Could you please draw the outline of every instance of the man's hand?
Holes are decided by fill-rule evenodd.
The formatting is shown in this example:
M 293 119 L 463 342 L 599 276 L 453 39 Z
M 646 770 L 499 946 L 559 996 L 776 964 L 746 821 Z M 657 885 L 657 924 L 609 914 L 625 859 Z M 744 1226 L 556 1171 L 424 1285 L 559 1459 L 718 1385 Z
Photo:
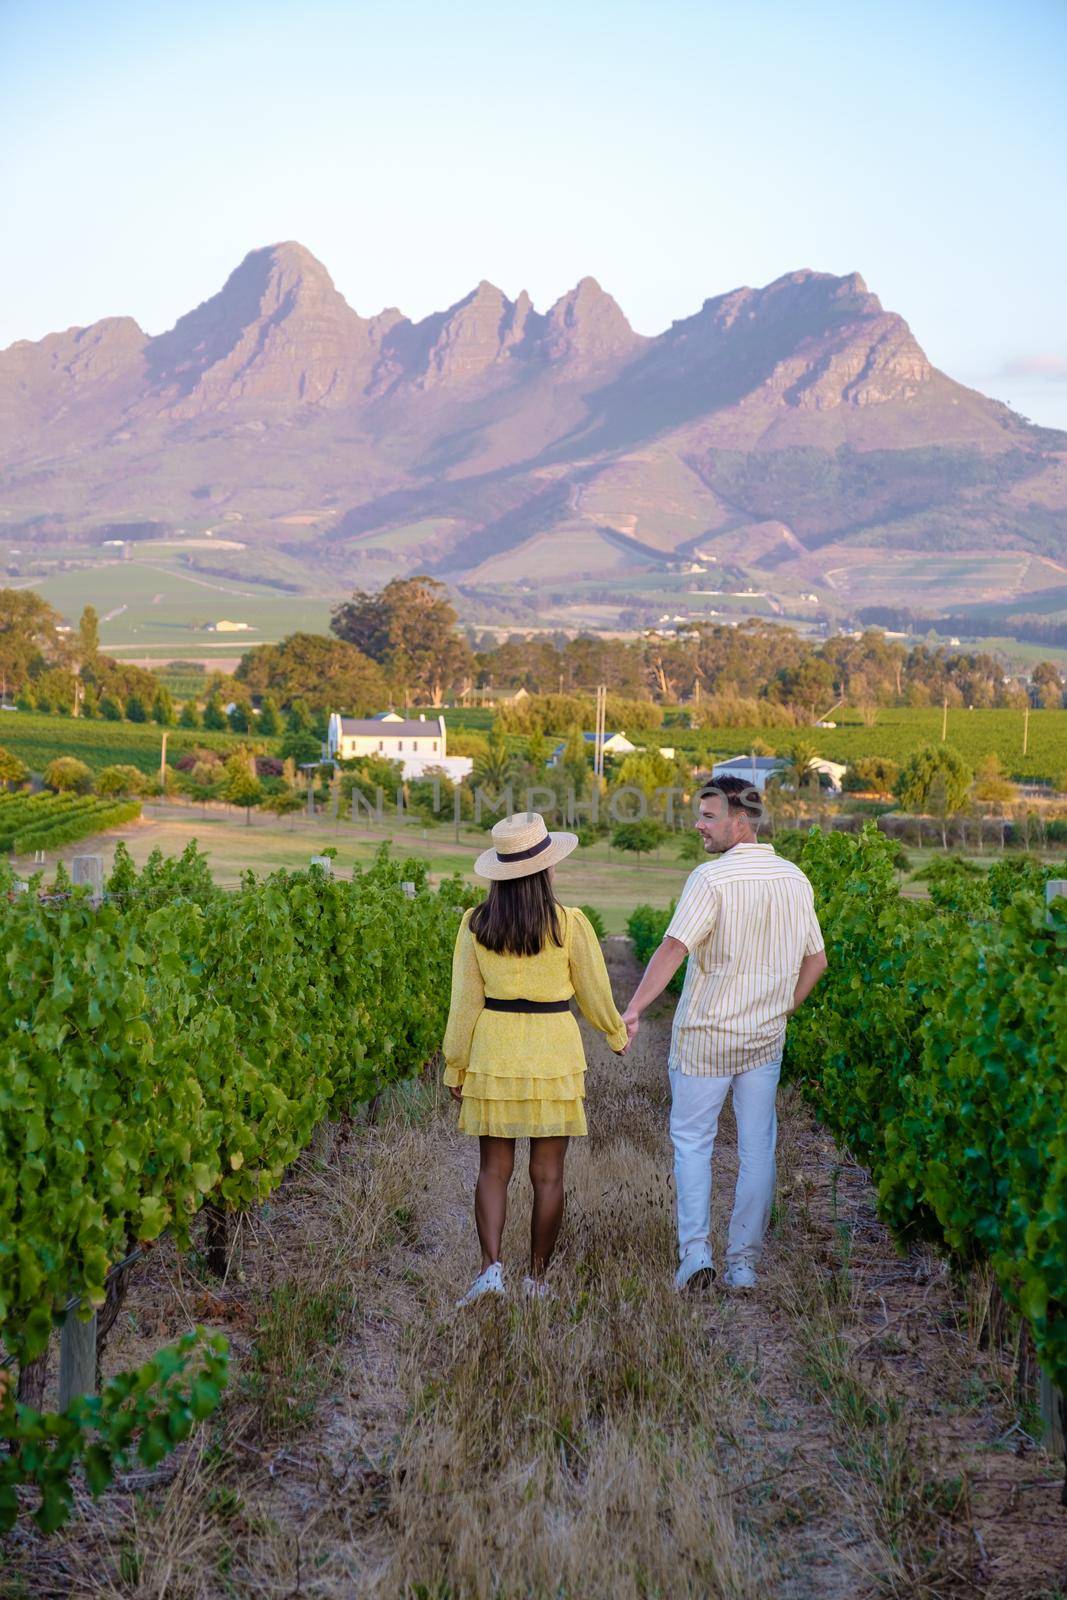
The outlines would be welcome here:
M 621 1015 L 626 1028 L 628 1037 L 627 1050 L 639 1031 L 640 1021 L 639 1014 L 631 1008 Z
M 449 1086 L 449 1092 L 451 1096 L 455 1101 L 460 1102 L 462 1099 L 462 1086 Z
M 648 963 L 646 970 L 622 1018 L 626 1025 L 631 1042 L 638 1030 L 641 1013 L 649 1004 L 661 994 L 689 952 L 685 944 L 669 935 L 666 935 Z
M 791 1017 L 805 1001 L 827 968 L 827 960 L 824 949 L 804 957 L 800 967 L 792 1005 L 788 1013 Z

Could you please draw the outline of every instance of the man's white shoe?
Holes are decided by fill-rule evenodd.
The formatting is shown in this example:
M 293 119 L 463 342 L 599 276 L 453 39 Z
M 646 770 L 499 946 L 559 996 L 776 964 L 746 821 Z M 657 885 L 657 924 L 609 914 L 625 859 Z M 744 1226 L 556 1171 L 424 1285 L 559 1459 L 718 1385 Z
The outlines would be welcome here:
M 752 1265 L 744 1258 L 727 1265 L 724 1277 L 724 1284 L 731 1289 L 745 1290 L 755 1288 L 758 1283 L 758 1277 Z
M 501 1264 L 497 1262 L 492 1264 L 479 1275 L 463 1297 L 455 1303 L 457 1309 L 470 1305 L 486 1295 L 504 1296 L 506 1292 Z
M 712 1255 L 709 1247 L 705 1245 L 694 1247 L 687 1251 L 675 1275 L 675 1287 L 678 1291 L 691 1290 L 695 1291 L 709 1287 L 715 1279 L 715 1272 Z

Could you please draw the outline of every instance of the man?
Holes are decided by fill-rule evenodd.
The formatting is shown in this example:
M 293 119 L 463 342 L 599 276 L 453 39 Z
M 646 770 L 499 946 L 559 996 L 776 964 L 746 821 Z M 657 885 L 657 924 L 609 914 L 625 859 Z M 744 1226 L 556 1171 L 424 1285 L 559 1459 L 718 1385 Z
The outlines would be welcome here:
M 720 859 L 698 865 L 689 876 L 662 943 L 652 957 L 623 1018 L 632 1039 L 643 1011 L 663 990 L 687 954 L 688 966 L 673 1025 L 669 1065 L 672 1099 L 670 1128 L 673 1145 L 680 1264 L 674 1281 L 678 1290 L 709 1283 L 716 1277 L 710 1242 L 711 1163 L 719 1114 L 731 1084 L 738 1135 L 739 1168 L 726 1254 L 725 1285 L 740 1290 L 754 1287 L 775 1186 L 776 1097 L 788 1015 L 804 1002 L 827 965 L 810 883 L 802 871 L 756 839 L 763 812 L 758 792 L 740 778 L 727 776 L 702 789 L 696 826 L 707 853 Z

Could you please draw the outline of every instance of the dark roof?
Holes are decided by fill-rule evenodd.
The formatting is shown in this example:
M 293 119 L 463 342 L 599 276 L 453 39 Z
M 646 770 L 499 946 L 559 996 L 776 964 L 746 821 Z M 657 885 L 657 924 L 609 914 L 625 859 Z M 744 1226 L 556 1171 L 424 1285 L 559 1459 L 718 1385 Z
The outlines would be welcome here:
M 342 733 L 348 735 L 361 735 L 375 737 L 440 737 L 440 728 L 436 718 L 423 720 L 411 719 L 387 722 L 377 718 L 359 719 L 340 717 Z

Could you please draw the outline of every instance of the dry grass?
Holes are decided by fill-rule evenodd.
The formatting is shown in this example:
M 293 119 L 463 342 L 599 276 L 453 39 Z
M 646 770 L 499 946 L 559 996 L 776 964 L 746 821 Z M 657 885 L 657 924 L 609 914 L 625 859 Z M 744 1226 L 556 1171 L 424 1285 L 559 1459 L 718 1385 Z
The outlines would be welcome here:
M 0 1594 L 204 1600 L 232 1597 L 398 1600 L 652 1600 L 704 1595 L 724 1600 L 1055 1599 L 1067 1578 L 1067 1542 L 1050 1463 L 1012 1428 L 1009 1364 L 985 1344 L 981 1286 L 966 1299 L 932 1257 L 898 1258 L 875 1218 L 865 1174 L 841 1160 L 788 1094 L 782 1104 L 779 1199 L 759 1291 L 749 1296 L 680 1299 L 671 1288 L 673 1243 L 663 1055 L 667 1010 L 643 1029 L 636 1056 L 620 1061 L 590 1042 L 590 1140 L 576 1141 L 567 1163 L 568 1212 L 548 1305 L 511 1298 L 454 1312 L 477 1259 L 470 1210 L 476 1150 L 455 1132 L 451 1102 L 429 1081 L 396 1092 L 375 1126 L 323 1132 L 244 1243 L 242 1282 L 197 1283 L 195 1255 L 181 1263 L 162 1249 L 131 1290 L 130 1318 L 115 1334 L 109 1362 L 124 1365 L 197 1316 L 227 1328 L 234 1346 L 235 1378 L 221 1415 L 156 1480 L 125 1483 L 50 1543 L 19 1527 Z M 521 1167 L 514 1183 L 504 1265 L 514 1285 L 523 1271 L 529 1206 Z M 717 1165 L 715 1228 L 721 1240 L 734 1172 L 732 1117 L 725 1113 Z M 627 946 L 607 945 L 619 994 L 632 978 Z

